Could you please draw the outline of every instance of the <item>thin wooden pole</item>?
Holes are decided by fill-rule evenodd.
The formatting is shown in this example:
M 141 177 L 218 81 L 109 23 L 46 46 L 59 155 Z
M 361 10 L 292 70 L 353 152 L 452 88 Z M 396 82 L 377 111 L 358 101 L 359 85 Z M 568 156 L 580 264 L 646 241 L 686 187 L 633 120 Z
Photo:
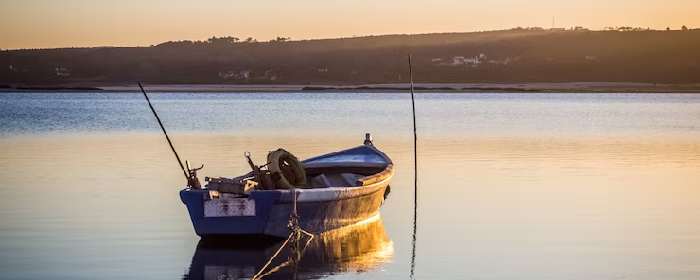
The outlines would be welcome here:
M 417 132 L 416 123 L 414 83 L 412 65 L 411 55 L 409 53 L 408 58 L 410 81 L 410 86 L 412 106 L 413 123 L 414 141 L 414 223 L 412 245 L 412 252 L 411 267 L 410 276 L 412 280 L 414 277 L 416 250 L 417 222 L 417 209 L 418 189 L 417 174 L 418 176 L 417 145 Z
M 139 86 L 145 98 L 146 99 L 151 110 L 155 116 L 162 130 L 171 149 L 175 155 L 178 162 L 185 176 L 188 183 L 188 187 L 190 184 L 190 177 L 188 173 L 185 169 L 171 141 L 168 136 L 166 131 L 160 119 L 150 101 L 145 90 L 144 89 L 141 83 L 139 82 Z
M 408 55 L 410 82 L 411 97 L 412 105 L 413 124 L 414 142 L 414 186 L 415 194 L 414 201 L 417 201 L 417 132 L 416 121 L 414 89 L 414 82 L 413 77 L 412 64 L 411 55 Z M 416 206 L 417 208 L 417 203 Z

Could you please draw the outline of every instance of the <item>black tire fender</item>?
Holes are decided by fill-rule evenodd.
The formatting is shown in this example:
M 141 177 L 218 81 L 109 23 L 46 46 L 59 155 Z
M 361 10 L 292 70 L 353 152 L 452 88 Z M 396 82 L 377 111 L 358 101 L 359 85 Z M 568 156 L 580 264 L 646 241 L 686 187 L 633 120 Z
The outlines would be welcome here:
M 280 189 L 302 188 L 306 188 L 306 173 L 300 161 L 291 153 L 283 149 L 279 149 L 269 153 L 267 159 L 268 165 L 268 169 L 275 184 L 275 188 Z M 288 178 L 283 173 L 282 166 L 285 161 L 289 165 L 290 170 L 293 175 L 293 178 Z

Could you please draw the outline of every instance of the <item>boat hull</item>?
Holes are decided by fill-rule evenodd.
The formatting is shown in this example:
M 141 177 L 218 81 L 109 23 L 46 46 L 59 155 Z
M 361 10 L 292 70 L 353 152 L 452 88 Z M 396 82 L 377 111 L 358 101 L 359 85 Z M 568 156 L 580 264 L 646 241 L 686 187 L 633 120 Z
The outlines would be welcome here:
M 228 238 L 232 236 L 243 236 L 259 238 L 271 237 L 276 238 L 287 238 L 291 232 L 288 226 L 293 207 L 292 190 L 278 190 L 252 191 L 249 198 L 215 198 L 211 196 L 209 190 L 199 190 L 185 189 L 180 192 L 182 201 L 187 206 L 196 234 L 203 238 Z M 385 197 L 391 178 L 386 179 L 367 186 L 355 187 L 337 187 L 321 189 L 299 189 L 295 191 L 299 226 L 304 230 L 315 234 L 339 228 L 362 221 L 377 215 Z M 225 213 L 212 213 L 212 205 L 226 205 L 220 207 Z

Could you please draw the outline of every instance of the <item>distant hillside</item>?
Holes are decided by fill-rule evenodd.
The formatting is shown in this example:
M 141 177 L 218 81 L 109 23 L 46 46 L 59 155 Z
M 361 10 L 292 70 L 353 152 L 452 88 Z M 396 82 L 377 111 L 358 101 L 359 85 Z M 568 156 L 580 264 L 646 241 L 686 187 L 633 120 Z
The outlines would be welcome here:
M 407 82 L 406 53 L 412 53 L 417 81 L 424 83 L 440 83 L 581 82 L 590 81 L 611 82 L 700 83 L 700 30 L 674 31 L 577 31 L 509 30 L 484 32 L 411 35 L 394 35 L 299 41 L 289 41 L 284 38 L 271 42 L 239 41 L 232 37 L 215 39 L 203 42 L 171 42 L 149 47 L 118 47 L 0 51 L 0 84 L 21 85 L 98 84 L 132 84 L 138 81 L 152 83 L 300 84 L 358 84 Z

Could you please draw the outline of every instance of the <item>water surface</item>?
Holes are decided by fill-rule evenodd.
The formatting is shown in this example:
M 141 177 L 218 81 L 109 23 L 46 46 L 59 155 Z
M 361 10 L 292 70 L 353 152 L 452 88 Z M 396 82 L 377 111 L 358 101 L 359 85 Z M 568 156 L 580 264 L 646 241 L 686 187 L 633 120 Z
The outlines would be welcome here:
M 700 94 L 419 94 L 416 103 L 419 140 L 419 206 L 415 277 L 421 279 L 700 279 Z M 10 93 L 0 95 L 0 279 L 182 279 L 250 278 L 258 264 L 238 262 L 237 251 L 214 252 L 198 249 L 198 241 L 177 191 L 184 186 L 182 174 L 141 94 Z M 397 166 L 391 195 L 382 209 L 379 225 L 339 233 L 319 244 L 303 268 L 300 278 L 361 279 L 405 279 L 410 276 L 413 226 L 413 158 L 410 96 L 406 93 L 151 94 L 151 98 L 181 157 L 206 166 L 199 174 L 231 176 L 249 171 L 242 152 L 251 151 L 254 160 L 263 161 L 268 151 L 282 147 L 304 158 L 361 144 L 366 131 L 373 133 L 376 145 L 392 158 Z M 269 250 L 253 250 L 255 256 L 268 256 Z M 313 262 L 320 254 L 330 261 Z M 285 279 L 285 270 L 271 279 Z

